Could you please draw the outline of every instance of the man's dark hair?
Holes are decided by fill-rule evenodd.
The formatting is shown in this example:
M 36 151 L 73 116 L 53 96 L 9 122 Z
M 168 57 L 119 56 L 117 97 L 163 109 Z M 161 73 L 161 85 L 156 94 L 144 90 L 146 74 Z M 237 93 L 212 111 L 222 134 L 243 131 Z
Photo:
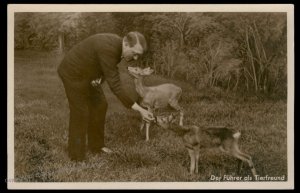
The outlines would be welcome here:
M 140 44 L 143 48 L 144 52 L 148 51 L 147 50 L 147 43 L 145 37 L 140 33 L 136 31 L 134 32 L 129 32 L 125 37 L 125 39 L 128 43 L 130 47 L 132 47 L 137 44 L 137 42 L 138 40 Z

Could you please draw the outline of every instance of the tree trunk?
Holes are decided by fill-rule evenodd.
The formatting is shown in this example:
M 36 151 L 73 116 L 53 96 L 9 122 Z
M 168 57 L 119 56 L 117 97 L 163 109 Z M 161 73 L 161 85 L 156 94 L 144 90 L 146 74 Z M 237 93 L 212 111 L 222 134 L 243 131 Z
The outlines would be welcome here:
M 58 42 L 59 44 L 58 47 L 59 45 L 58 50 L 59 53 L 63 53 L 64 49 L 64 34 L 63 33 L 59 33 L 58 38 Z
M 183 47 L 184 43 L 184 35 L 182 31 L 180 34 L 180 49 Z

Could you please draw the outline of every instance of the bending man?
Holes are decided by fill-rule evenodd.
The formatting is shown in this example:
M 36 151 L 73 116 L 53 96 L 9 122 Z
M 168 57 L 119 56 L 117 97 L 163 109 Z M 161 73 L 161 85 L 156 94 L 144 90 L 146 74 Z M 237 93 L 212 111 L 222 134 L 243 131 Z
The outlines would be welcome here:
M 117 65 L 123 57 L 127 61 L 136 60 L 146 51 L 147 47 L 146 41 L 143 35 L 138 32 L 130 32 L 123 38 L 113 34 L 97 34 L 89 37 L 73 47 L 65 56 L 58 68 L 58 73 L 63 82 L 70 109 L 68 148 L 69 157 L 72 160 L 80 161 L 85 159 L 86 149 L 86 134 L 87 138 L 88 147 L 94 154 L 102 151 L 107 152 L 112 151 L 104 146 L 104 130 L 106 111 L 108 106 L 102 89 L 95 89 L 91 84 L 92 81 L 100 77 L 108 82 L 109 87 L 122 103 L 125 107 L 133 109 L 140 112 L 143 118 L 150 121 L 154 119 L 153 114 L 142 108 L 134 101 L 126 95 L 121 86 Z

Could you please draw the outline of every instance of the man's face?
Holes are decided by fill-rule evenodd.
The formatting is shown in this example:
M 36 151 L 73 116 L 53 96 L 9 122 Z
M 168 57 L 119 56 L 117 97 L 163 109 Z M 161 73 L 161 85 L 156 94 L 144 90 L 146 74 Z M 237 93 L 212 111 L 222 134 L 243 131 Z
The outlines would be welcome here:
M 122 52 L 123 52 L 122 54 L 126 61 L 128 62 L 132 60 L 136 60 L 140 58 L 143 53 L 143 51 L 141 50 L 143 50 L 141 46 L 136 44 L 135 46 L 131 47 L 127 44 L 125 43 L 123 43 L 123 48 Z
M 141 56 L 143 54 L 144 50 L 140 43 L 138 37 L 137 39 L 137 36 L 132 38 L 135 38 L 134 45 L 130 45 L 130 44 L 127 39 L 125 39 L 123 40 L 122 51 L 122 57 L 128 62 L 134 60 L 138 60 Z

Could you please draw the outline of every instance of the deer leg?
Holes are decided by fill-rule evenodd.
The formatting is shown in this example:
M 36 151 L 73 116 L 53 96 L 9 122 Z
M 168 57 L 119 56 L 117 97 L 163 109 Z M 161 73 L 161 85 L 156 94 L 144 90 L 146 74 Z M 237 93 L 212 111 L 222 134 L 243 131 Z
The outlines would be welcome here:
M 240 175 L 241 173 L 242 168 L 243 164 L 243 160 L 242 162 L 239 158 L 238 160 L 238 165 L 237 174 Z
M 181 108 L 180 113 L 180 120 L 179 125 L 182 126 L 183 126 L 183 120 L 184 114 Z
M 149 141 L 149 133 L 150 123 L 148 122 L 146 122 L 146 141 Z
M 183 122 L 184 114 L 183 110 L 179 105 L 177 101 L 172 101 L 174 102 L 170 102 L 169 105 L 177 111 L 181 112 L 180 113 L 180 117 L 179 124 L 181 126 L 183 126 Z
M 241 152 L 237 144 L 235 146 L 235 151 L 247 159 L 247 162 L 250 168 L 253 175 L 253 176 L 257 175 L 256 170 L 253 163 L 252 158 L 251 156 L 243 152 Z
M 151 123 L 150 122 L 146 122 L 146 141 L 149 141 L 149 130 Z M 148 107 L 147 106 L 148 111 L 152 113 L 153 113 L 153 109 Z
M 219 147 L 221 151 L 227 153 L 240 160 L 240 162 L 244 162 L 248 163 L 248 165 L 250 168 L 253 176 L 254 178 L 256 174 L 257 176 L 256 170 L 252 161 L 252 160 L 251 156 L 240 151 L 237 145 L 234 145 L 232 149 L 229 151 L 223 148 L 225 147 L 221 146 Z M 240 170 L 239 166 L 240 167 L 243 166 L 239 163 L 238 170 Z
M 140 126 L 140 131 L 142 131 L 145 125 L 145 121 L 143 119 L 142 122 Z
M 249 156 L 249 155 L 242 152 L 237 148 L 236 147 L 235 151 L 234 151 L 231 153 L 232 155 L 240 160 L 245 162 L 248 163 L 249 166 L 251 170 L 253 176 L 254 178 L 256 174 L 257 176 L 256 170 L 253 163 L 251 156 Z
M 195 170 L 195 160 L 196 162 L 195 157 L 195 151 L 191 149 L 188 149 L 189 154 L 190 158 L 190 174 L 193 174 Z

